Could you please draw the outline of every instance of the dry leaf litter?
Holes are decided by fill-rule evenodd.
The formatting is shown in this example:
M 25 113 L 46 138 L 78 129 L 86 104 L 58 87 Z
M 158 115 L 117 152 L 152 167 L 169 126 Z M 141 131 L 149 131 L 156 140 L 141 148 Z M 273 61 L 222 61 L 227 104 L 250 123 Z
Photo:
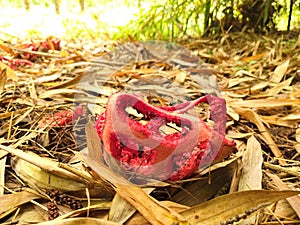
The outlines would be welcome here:
M 0 44 L 0 83 L 0 201 L 0 222 L 22 224 L 26 223 L 55 224 L 77 223 L 118 224 L 221 224 L 300 224 L 300 198 L 291 192 L 265 193 L 258 190 L 299 190 L 300 168 L 300 66 L 300 37 L 289 35 L 258 36 L 254 34 L 234 33 L 221 36 L 183 42 L 179 44 L 192 51 L 192 55 L 182 48 L 176 48 L 171 51 L 160 51 L 154 48 L 164 49 L 162 45 L 134 42 L 124 44 L 115 42 L 85 41 L 62 41 L 54 37 L 43 40 Z M 114 93 L 124 90 L 129 93 L 140 93 L 150 104 L 163 105 L 173 104 L 183 99 L 195 99 L 208 90 L 225 98 L 227 105 L 227 136 L 237 143 L 238 152 L 226 159 L 198 172 L 194 177 L 177 182 L 159 182 L 147 187 L 126 186 L 117 182 L 119 177 L 102 167 L 99 141 L 94 135 L 93 124 L 98 115 L 104 112 L 108 97 Z M 208 119 L 208 108 L 196 108 L 203 119 Z M 242 199 L 246 197 L 254 200 L 246 203 L 244 210 L 236 199 Z M 220 219 L 211 211 L 223 204 Z M 91 153 L 85 157 L 80 153 L 88 149 Z M 214 219 L 202 217 L 210 214 Z M 206 89 L 198 86 L 200 81 Z M 98 162 L 92 161 L 98 157 Z

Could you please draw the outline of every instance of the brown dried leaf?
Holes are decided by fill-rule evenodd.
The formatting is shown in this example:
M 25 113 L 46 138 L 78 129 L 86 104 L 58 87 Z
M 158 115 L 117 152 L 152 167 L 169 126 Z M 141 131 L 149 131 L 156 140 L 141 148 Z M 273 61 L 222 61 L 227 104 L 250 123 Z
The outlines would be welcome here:
M 19 79 L 19 78 L 16 74 L 14 70 L 13 70 L 8 66 L 1 62 L 0 63 L 0 70 L 3 70 L 1 71 L 5 70 L 6 76 L 14 81 L 18 81 Z
M 39 98 L 43 99 L 46 98 L 50 98 L 59 97 L 61 95 L 71 95 L 71 96 L 75 94 L 79 94 L 81 93 L 77 90 L 69 89 L 56 89 L 52 90 L 46 91 L 45 92 L 40 94 L 39 97 Z
M 146 225 L 150 225 L 150 223 L 146 221 L 144 217 L 139 213 L 136 213 L 124 224 L 129 225 L 142 225 L 140 224 Z M 184 211 L 185 210 L 189 209 L 190 207 L 183 205 L 170 201 L 162 201 L 161 203 L 167 207 L 168 207 L 174 210 L 179 213 Z
M 111 207 L 109 212 L 108 219 L 111 221 L 117 222 L 122 224 L 126 222 L 136 211 L 136 209 L 123 198 L 118 194 L 116 194 L 113 199 Z M 149 194 L 150 193 L 155 189 L 153 188 L 143 188 L 144 191 Z
M 297 128 L 296 132 L 296 136 L 295 137 L 297 142 L 300 144 L 300 127 L 298 128 Z
M 101 142 L 100 138 L 99 138 L 95 128 L 95 124 L 91 121 L 91 118 L 89 118 L 88 122 L 85 127 L 86 137 L 87 141 L 87 145 L 89 154 L 93 159 L 97 159 L 97 161 L 99 161 L 103 163 L 103 159 Z
M 26 182 L 29 186 L 33 188 L 37 187 L 41 189 L 52 189 L 66 191 L 77 191 L 84 190 L 86 186 L 78 181 L 70 179 L 63 177 L 57 176 L 46 171 L 37 166 L 18 158 L 13 158 L 11 163 L 14 170 L 21 179 Z M 53 162 L 53 167 L 58 165 L 53 161 L 49 161 L 50 163 Z
M 174 211 L 167 207 L 166 207 L 156 200 L 148 195 L 147 193 L 137 186 L 118 185 L 116 189 L 115 189 L 118 194 L 126 200 L 138 210 L 151 224 L 156 225 L 171 225 L 175 224 L 182 225 L 187 225 L 190 223 L 186 219 Z
M 4 193 L 5 181 L 5 177 L 6 161 L 7 157 L 5 156 L 0 158 L 0 195 L 1 197 Z M 0 155 L 1 157 L 1 152 L 0 151 Z
M 187 76 L 187 73 L 183 71 L 179 71 L 176 73 L 175 82 L 179 84 L 185 83 L 184 82 Z
M 232 101 L 228 102 L 228 106 L 229 105 L 233 107 L 246 107 L 250 108 L 255 107 L 253 108 L 270 107 L 291 106 L 300 105 L 300 100 L 296 99 L 256 99 L 254 100 Z
M 159 202 L 153 198 L 149 196 L 146 192 L 139 187 L 132 184 L 127 180 L 121 176 L 115 173 L 107 167 L 97 161 L 94 160 L 90 157 L 84 154 L 81 154 L 82 157 L 87 164 L 103 179 L 108 181 L 112 184 L 115 191 L 136 209 L 145 217 L 147 221 L 154 225 L 170 225 L 174 224 L 183 225 L 189 223 L 183 217 L 174 211 L 164 206 Z
M 247 148 L 242 157 L 243 167 L 242 173 L 240 179 L 238 191 L 245 190 L 257 190 L 262 189 L 262 167 L 263 159 L 262 155 L 261 146 L 260 144 L 254 136 L 252 136 L 248 139 L 247 144 Z M 256 220 L 256 216 L 252 216 L 241 222 L 241 225 L 254 224 Z
M 275 157 L 284 159 L 283 158 L 282 152 L 281 152 L 271 136 L 263 122 L 263 121 L 259 115 L 257 113 L 250 109 L 240 108 L 242 107 L 237 107 L 233 109 L 240 114 L 242 116 L 247 119 L 251 122 L 255 124 L 259 130 L 264 140 L 268 145 L 271 150 L 275 156 Z M 279 160 L 280 163 L 285 164 L 286 164 L 286 161 L 282 160 Z
M 59 163 L 51 160 L 47 158 L 41 157 L 38 155 L 31 152 L 25 152 L 16 148 L 5 146 L 0 144 L 0 149 L 4 150 L 28 162 L 50 173 L 54 174 L 63 178 L 71 179 L 79 181 L 82 181 L 82 179 L 76 175 L 73 174 L 66 170 L 59 167 Z
M 300 219 L 300 197 L 298 196 L 293 196 L 286 199 L 297 214 Z M 270 177 L 278 188 L 280 190 L 291 190 L 279 177 L 273 174 L 267 172 L 266 174 Z
M 269 96 L 273 96 L 277 94 L 284 89 L 288 88 L 292 82 L 294 78 L 294 76 L 290 77 L 290 78 L 283 81 L 276 85 L 272 88 L 269 90 L 268 91 Z
M 184 205 L 189 206 L 194 206 L 204 202 L 216 195 L 223 187 L 230 183 L 235 169 L 236 169 L 236 160 L 230 162 L 232 163 L 226 164 L 229 160 L 228 161 L 219 163 L 218 164 L 220 167 L 214 170 L 211 168 L 207 169 L 208 176 L 201 176 L 199 180 L 190 181 L 182 186 L 182 190 L 172 196 L 172 200 Z M 217 167 L 217 164 L 213 165 Z M 219 175 L 222 174 L 222 176 Z
M 276 115 L 268 116 L 261 116 L 261 117 L 266 123 L 273 124 L 280 126 L 283 126 L 291 128 L 291 127 L 295 127 L 298 123 L 298 121 L 297 121 L 299 116 L 290 114 L 291 115 L 289 115 L 285 117 L 280 117 Z M 294 115 L 294 120 L 293 118 Z
M 5 85 L 7 77 L 6 73 L 6 69 L 1 70 L 1 67 L 0 70 L 0 94 L 3 92 Z
M 109 221 L 103 219 L 99 219 L 86 217 L 81 217 L 83 218 L 71 218 L 60 220 L 55 220 L 39 223 L 35 225 L 121 225 L 121 224 Z
M 262 166 L 263 160 L 261 146 L 260 144 L 254 136 L 252 136 L 248 139 L 247 144 L 247 148 L 242 157 L 243 167 L 242 175 L 241 176 L 239 186 L 239 190 L 255 190 L 262 189 Z
M 22 221 L 23 224 L 33 224 L 46 221 L 45 220 L 45 218 L 48 218 L 48 213 L 43 207 L 42 209 L 40 205 L 38 206 L 34 204 L 27 204 L 23 206 L 22 207 L 21 213 L 19 213 L 15 219 L 17 221 Z
M 283 78 L 286 73 L 289 66 L 290 59 L 289 61 L 289 59 L 287 60 L 283 63 L 277 66 L 275 70 L 274 69 L 274 74 L 272 75 L 270 80 L 273 82 L 279 83 Z
M 6 195 L 0 196 L 0 203 L 1 201 L 0 208 L 0 219 L 8 211 L 23 204 L 35 199 L 41 198 L 41 196 L 36 192 L 32 190 L 28 189 L 27 191 L 24 191 Z
M 265 97 L 274 96 L 276 95 L 284 89 L 287 89 L 290 85 L 294 78 L 294 76 L 292 76 L 292 77 L 277 84 L 273 87 L 272 88 L 267 90 L 267 91 L 259 93 L 259 94 L 251 96 L 253 98 L 260 98 Z
M 15 55 L 17 54 L 13 51 L 12 50 L 9 46 L 4 44 L 0 43 L 0 49 L 1 49 L 9 54 L 14 56 Z
M 205 225 L 220 224 L 221 222 L 225 222 L 237 217 L 241 217 L 246 216 L 252 213 L 265 206 L 282 199 L 295 195 L 300 194 L 300 191 L 278 191 L 256 190 L 250 190 L 244 191 L 236 192 L 218 197 L 211 200 L 202 204 L 195 206 L 181 213 L 182 216 L 186 217 L 190 224 L 190 225 L 194 225 L 198 224 Z

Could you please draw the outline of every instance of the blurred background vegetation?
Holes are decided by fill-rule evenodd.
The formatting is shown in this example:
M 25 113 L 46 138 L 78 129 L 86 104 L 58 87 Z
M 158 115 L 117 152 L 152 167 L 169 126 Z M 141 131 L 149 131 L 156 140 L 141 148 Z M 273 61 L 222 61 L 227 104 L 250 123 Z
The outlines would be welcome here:
M 106 38 L 121 39 L 132 38 L 140 40 L 143 39 L 156 39 L 172 41 L 176 39 L 180 39 L 251 30 L 257 33 L 269 33 L 281 31 L 285 32 L 292 31 L 299 32 L 300 22 L 300 0 L 178 0 L 160 0 L 162 1 L 140 0 L 133 1 L 127 0 L 79 0 L 75 1 L 67 0 L 53 0 L 49 1 L 45 0 L 0 0 L 1 8 L 0 23 L 1 33 L 7 32 L 11 35 L 18 35 L 18 29 L 26 29 L 27 35 L 41 35 L 48 31 L 53 33 L 52 35 L 60 36 L 64 35 L 74 38 Z M 49 23 L 42 23 L 43 19 L 48 19 Z

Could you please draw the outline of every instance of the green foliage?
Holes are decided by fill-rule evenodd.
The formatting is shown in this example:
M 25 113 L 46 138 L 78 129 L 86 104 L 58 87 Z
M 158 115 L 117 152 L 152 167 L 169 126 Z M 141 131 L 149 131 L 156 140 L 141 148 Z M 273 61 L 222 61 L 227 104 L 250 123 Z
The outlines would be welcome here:
M 137 20 L 131 21 L 126 27 L 121 27 L 119 33 L 115 35 L 115 39 L 129 35 L 137 39 L 156 39 L 172 41 L 176 38 L 180 38 L 188 36 L 193 36 L 196 34 L 200 34 L 203 30 L 203 15 L 202 15 L 205 4 L 200 1 L 188 0 L 167 0 L 159 4 L 152 5 L 149 10 L 145 9 L 141 9 Z
M 136 20 L 132 20 L 127 26 L 120 27 L 118 32 L 114 37 L 118 39 L 130 36 L 138 40 L 149 39 L 156 39 L 172 41 L 185 37 L 194 36 L 209 35 L 222 32 L 225 33 L 246 30 L 252 30 L 259 33 L 273 31 L 282 27 L 282 21 L 287 21 L 288 15 L 287 8 L 288 3 L 284 1 L 280 2 L 273 0 L 245 0 L 237 2 L 233 0 L 228 1 L 220 0 L 215 1 L 209 0 L 166 0 L 162 2 L 152 5 L 149 9 L 141 9 L 139 14 Z M 297 16 L 297 12 L 293 11 L 295 25 L 295 19 L 300 20 Z M 300 0 L 295 0 L 295 3 Z
M 76 38 L 89 38 L 106 37 L 118 39 L 126 39 L 130 36 L 138 40 L 147 40 L 151 39 L 172 41 L 184 38 L 197 37 L 204 35 L 212 35 L 217 33 L 221 33 L 240 31 L 247 28 L 256 32 L 267 32 L 273 29 L 286 30 L 288 22 L 289 12 L 289 1 L 281 0 L 277 1 L 273 0 L 243 0 L 239 1 L 229 0 L 230 1 L 220 0 L 215 1 L 209 0 L 139 0 L 135 1 L 125 0 L 84 0 L 85 4 L 85 13 L 78 14 L 80 10 L 79 0 L 74 1 L 68 0 L 59 0 L 61 3 L 61 14 L 56 23 L 57 26 L 61 25 L 61 21 L 63 21 L 63 28 L 66 32 L 60 34 Z M 31 7 L 26 16 L 37 13 L 41 14 L 39 18 L 43 19 L 47 17 L 48 12 L 54 14 L 54 4 L 53 0 L 29 0 Z M 0 0 L 2 6 L 10 10 L 18 9 L 17 13 L 21 14 L 25 11 L 24 0 Z M 291 29 L 296 29 L 299 27 L 300 15 L 299 4 L 300 0 L 294 0 L 293 14 L 291 18 Z M 2 16 L 2 20 L 1 26 L 6 28 L 13 23 L 13 17 L 7 16 Z M 29 34 L 39 34 L 33 31 L 36 28 L 31 28 L 34 24 L 38 25 L 40 20 L 36 20 L 26 24 L 31 26 L 27 29 Z M 41 27 L 37 27 L 37 31 L 41 31 Z M 16 15 L 22 20 L 22 15 Z M 132 19 L 127 25 L 123 24 Z M 18 26 L 16 30 L 23 27 Z M 136 13 L 135 17 L 132 13 Z M 7 19 L 7 23 L 3 18 Z

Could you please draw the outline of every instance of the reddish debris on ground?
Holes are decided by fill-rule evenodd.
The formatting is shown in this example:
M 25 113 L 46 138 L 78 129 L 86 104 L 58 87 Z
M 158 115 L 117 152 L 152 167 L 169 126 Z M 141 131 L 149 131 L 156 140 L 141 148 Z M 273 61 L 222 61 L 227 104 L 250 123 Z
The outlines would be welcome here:
M 22 66 L 28 65 L 31 66 L 33 65 L 33 63 L 27 60 L 23 59 L 10 59 L 6 57 L 2 56 L 0 56 L 0 61 L 3 62 L 10 67 L 10 68 L 15 70 L 17 67 Z
M 22 52 L 22 53 L 14 55 L 13 58 L 6 57 L 4 56 L 0 56 L 0 61 L 3 62 L 11 68 L 15 70 L 16 69 L 21 66 L 25 66 L 27 65 L 32 66 L 34 61 L 37 59 L 38 55 L 33 53 L 27 52 Z M 44 41 L 41 42 L 37 44 L 33 42 L 29 44 L 23 44 L 17 47 L 19 49 L 37 52 L 47 52 L 50 50 L 59 50 L 61 49 L 60 44 L 60 39 L 51 36 Z
M 49 36 L 46 40 L 41 42 L 37 44 L 33 42 L 32 43 L 23 45 L 22 48 L 25 50 L 36 51 L 43 52 L 47 52 L 50 50 L 60 50 L 60 42 L 61 40 L 57 38 L 51 36 L 50 38 Z M 31 61 L 35 61 L 37 57 L 37 55 L 33 53 L 29 53 L 25 52 L 26 53 L 22 53 L 21 56 L 23 58 Z
M 138 176 L 140 175 L 150 178 L 175 181 L 184 179 L 192 175 L 198 170 L 199 166 L 205 163 L 210 163 L 214 160 L 222 160 L 236 150 L 234 141 L 229 140 L 225 138 L 226 109 L 224 100 L 215 96 L 210 95 L 191 101 L 168 107 L 156 107 L 147 103 L 133 95 L 122 93 L 118 93 L 111 96 L 107 104 L 106 111 L 98 117 L 95 127 L 104 147 L 107 163 L 111 155 L 118 163 L 120 169 L 133 173 Z M 188 110 L 203 102 L 208 102 L 211 106 L 211 114 L 215 116 L 214 120 L 216 124 L 213 129 L 207 126 L 205 122 L 197 116 L 188 113 Z M 138 120 L 132 119 L 126 110 L 130 107 L 136 109 L 138 113 L 142 114 L 146 120 L 144 123 Z M 175 124 L 182 129 L 168 134 L 162 133 L 161 128 L 170 123 Z
M 39 122 L 39 126 L 40 128 L 49 127 L 60 127 L 64 126 L 68 124 L 72 124 L 72 121 L 74 121 L 78 119 L 79 117 L 84 115 L 83 107 L 82 106 L 78 106 L 73 110 L 63 110 L 54 114 L 53 116 L 44 118 Z

